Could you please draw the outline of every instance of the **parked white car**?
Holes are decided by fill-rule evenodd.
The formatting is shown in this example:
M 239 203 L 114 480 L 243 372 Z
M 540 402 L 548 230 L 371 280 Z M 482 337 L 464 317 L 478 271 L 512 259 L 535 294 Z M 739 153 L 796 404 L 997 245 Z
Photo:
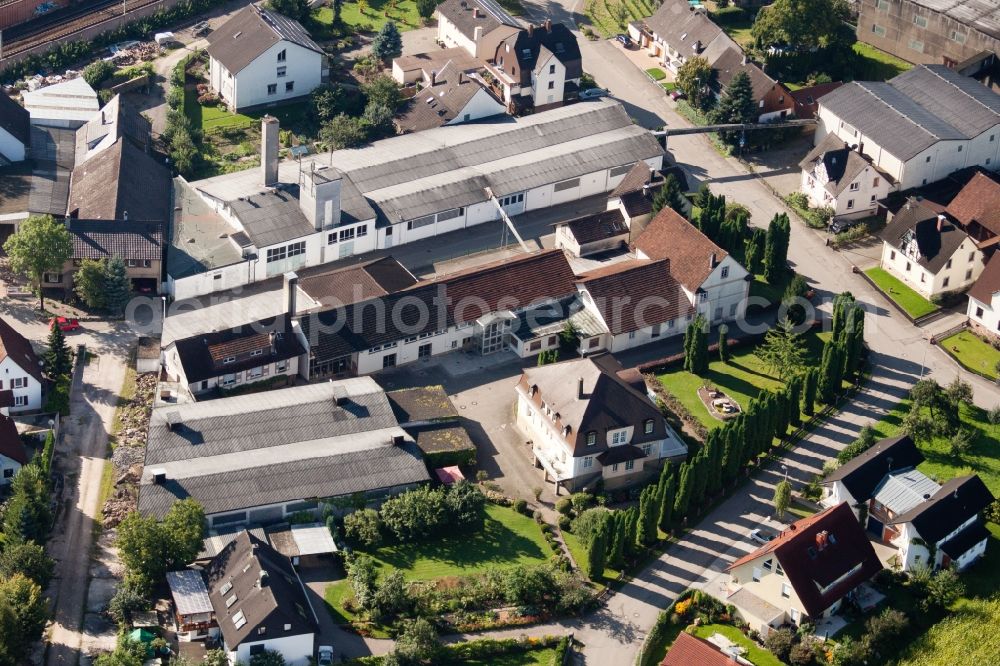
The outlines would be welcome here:
M 775 535 L 758 528 L 751 531 L 748 536 L 750 540 L 763 546 L 775 538 Z
M 333 647 L 329 645 L 320 645 L 317 650 L 317 662 L 318 666 L 331 666 L 333 663 Z

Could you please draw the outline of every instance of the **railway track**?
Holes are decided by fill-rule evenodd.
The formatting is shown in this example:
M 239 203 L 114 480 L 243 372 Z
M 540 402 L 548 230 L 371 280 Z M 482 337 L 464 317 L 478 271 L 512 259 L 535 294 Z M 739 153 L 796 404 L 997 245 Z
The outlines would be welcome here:
M 118 0 L 99 0 L 99 2 L 90 5 L 71 14 L 65 14 L 55 18 L 47 25 L 43 25 L 23 34 L 4 40 L 3 50 L 4 58 L 17 55 L 45 44 L 57 44 L 88 28 L 121 18 L 123 14 L 123 3 Z M 124 11 L 125 15 L 145 7 L 159 3 L 162 0 L 125 0 Z

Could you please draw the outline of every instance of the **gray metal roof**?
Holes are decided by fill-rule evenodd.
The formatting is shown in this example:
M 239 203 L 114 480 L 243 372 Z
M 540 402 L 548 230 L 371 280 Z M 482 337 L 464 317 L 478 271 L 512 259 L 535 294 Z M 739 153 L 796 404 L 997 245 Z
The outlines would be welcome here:
M 34 160 L 28 204 L 28 210 L 33 213 L 48 214 L 62 216 L 66 214 L 70 190 L 70 181 L 75 159 L 75 146 L 76 136 L 74 130 L 50 127 L 32 126 L 31 153 Z
M 873 499 L 897 515 L 904 513 L 930 498 L 940 489 L 939 484 L 915 469 L 911 469 L 893 471 L 886 475 L 875 491 Z
M 1000 96 L 974 79 L 964 76 L 942 65 L 929 65 L 912 69 L 892 79 L 892 86 L 960 132 L 967 138 L 973 138 L 994 127 L 1000 122 Z
M 487 186 L 500 196 L 661 155 L 664 151 L 649 131 L 634 125 L 620 102 L 604 99 L 575 104 L 517 119 L 502 117 L 466 124 L 447 126 L 378 141 L 361 148 L 340 150 L 303 159 L 301 164 L 286 160 L 279 165 L 279 180 L 284 183 L 298 182 L 299 169 L 307 169 L 311 163 L 334 166 L 344 175 L 345 189 L 349 183 L 380 210 L 380 222 L 394 223 L 486 200 L 482 189 Z M 192 184 L 199 191 L 221 201 L 230 201 L 261 191 L 258 172 L 249 171 L 209 178 Z M 347 208 L 346 195 L 341 204 Z
M 314 234 L 317 230 L 307 219 L 299 206 L 297 185 L 293 185 L 230 202 L 230 208 L 258 249 Z
M 961 140 L 970 139 L 1000 123 L 1000 96 L 973 80 L 954 73 L 942 66 L 933 65 L 917 67 L 887 82 L 851 82 L 821 97 L 820 105 L 829 110 L 900 160 L 907 161 L 940 140 Z
M 369 492 L 428 480 L 428 473 L 411 439 L 397 424 L 385 394 L 371 378 L 363 377 L 189 404 L 168 406 L 152 410 L 148 434 L 144 474 L 140 485 L 139 510 L 147 515 L 163 516 L 177 499 L 195 497 L 209 515 L 301 499 L 347 495 L 357 492 Z M 154 469 L 166 474 L 165 482 L 154 483 Z

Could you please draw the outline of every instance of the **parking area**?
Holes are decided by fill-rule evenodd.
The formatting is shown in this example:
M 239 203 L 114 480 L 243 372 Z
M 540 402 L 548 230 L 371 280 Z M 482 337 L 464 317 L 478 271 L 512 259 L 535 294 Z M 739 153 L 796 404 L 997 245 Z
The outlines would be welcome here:
M 661 59 L 655 56 L 646 49 L 637 47 L 634 42 L 628 47 L 613 39 L 608 42 L 622 53 L 627 59 L 639 69 L 644 72 L 651 68 L 657 68 L 661 70 L 666 74 L 666 78 L 656 83 L 673 82 L 675 79 L 673 72 L 663 65 Z
M 461 421 L 477 448 L 478 466 L 509 495 L 533 501 L 533 488 L 542 488 L 542 512 L 553 510 L 555 499 L 552 484 L 544 484 L 541 470 L 535 469 L 530 449 L 524 437 L 513 424 L 515 397 L 514 389 L 523 367 L 534 364 L 534 359 L 522 360 L 510 351 L 485 356 L 472 352 L 455 352 L 417 362 L 379 374 L 376 379 L 386 390 L 432 385 L 442 385 L 459 412 Z

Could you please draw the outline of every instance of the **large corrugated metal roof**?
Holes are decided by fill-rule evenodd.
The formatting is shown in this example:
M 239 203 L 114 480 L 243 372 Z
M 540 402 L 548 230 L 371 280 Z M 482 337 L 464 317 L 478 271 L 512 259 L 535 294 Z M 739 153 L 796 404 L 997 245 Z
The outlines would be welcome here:
M 876 489 L 873 499 L 887 508 L 895 514 L 901 514 L 915 507 L 935 494 L 940 488 L 939 484 L 915 469 L 910 469 L 890 472 L 883 480 Z

